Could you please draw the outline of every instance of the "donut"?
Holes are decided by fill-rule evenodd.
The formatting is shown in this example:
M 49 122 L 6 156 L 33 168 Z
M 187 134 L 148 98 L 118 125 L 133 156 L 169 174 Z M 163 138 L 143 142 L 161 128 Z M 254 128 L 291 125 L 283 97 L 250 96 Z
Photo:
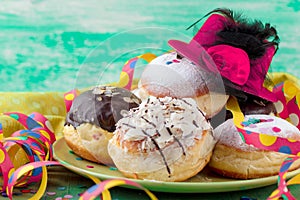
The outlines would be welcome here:
M 87 160 L 108 165 L 113 165 L 113 162 L 107 151 L 107 146 L 109 139 L 113 137 L 113 132 L 116 128 L 115 124 L 119 120 L 132 108 L 136 107 L 142 102 L 135 95 L 126 89 L 109 86 L 97 86 L 80 94 L 80 95 L 75 98 L 69 112 L 67 113 L 65 125 L 63 131 L 64 137 L 67 144 L 74 152 L 74 153 Z
M 243 142 L 233 122 L 233 119 L 229 119 L 214 129 L 214 136 L 218 141 L 215 147 L 210 161 L 208 165 L 211 170 L 223 176 L 239 179 L 249 179 L 266 177 L 278 174 L 282 163 L 289 155 L 287 154 L 276 152 L 259 149 Z M 246 131 L 250 131 L 287 138 L 298 140 L 300 139 L 300 131 L 295 126 L 284 120 L 275 116 L 267 115 L 246 115 L 244 122 Z M 300 161 L 298 160 L 292 164 L 289 170 L 291 171 L 300 167 Z
M 204 70 L 200 67 L 196 65 L 188 59 L 184 57 L 180 57 L 176 52 L 171 52 L 159 56 L 150 62 L 143 71 L 140 77 L 137 90 L 135 94 L 142 99 L 146 99 L 150 96 L 161 97 L 165 97 L 167 96 L 177 98 L 193 98 L 201 110 L 206 114 L 208 119 L 218 113 L 224 106 L 229 96 L 225 95 L 225 91 L 223 82 L 221 78 L 217 78 L 217 75 L 216 75 Z
M 238 105 L 239 104 L 240 111 L 245 115 L 259 115 L 257 114 L 271 115 L 276 116 L 277 112 L 276 108 L 274 103 L 260 98 L 252 95 L 247 95 L 247 99 L 243 99 L 237 98 Z M 224 122 L 228 119 L 233 118 L 231 111 L 227 110 L 224 108 L 216 115 L 211 119 L 211 123 L 214 128 L 215 128 Z
M 108 151 L 117 168 L 121 172 L 127 177 L 136 179 L 175 182 L 176 181 L 183 181 L 199 173 L 206 165 L 211 157 L 215 142 L 212 132 L 212 127 L 193 99 L 189 98 L 184 98 L 180 99 L 169 97 L 165 97 L 161 98 L 150 96 L 147 100 L 142 102 L 138 108 L 131 109 L 127 115 L 117 122 L 117 127 L 112 138 L 109 142 L 108 147 Z

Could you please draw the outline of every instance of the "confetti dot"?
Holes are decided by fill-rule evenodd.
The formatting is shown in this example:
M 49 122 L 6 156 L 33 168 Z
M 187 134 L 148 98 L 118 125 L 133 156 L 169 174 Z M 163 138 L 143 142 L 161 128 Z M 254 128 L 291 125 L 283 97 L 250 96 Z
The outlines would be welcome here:
M 31 193 L 31 190 L 29 189 L 22 189 L 21 192 L 24 193 Z
M 173 62 L 175 63 L 179 63 L 181 61 L 174 59 Z
M 61 186 L 57 188 L 58 190 L 62 191 L 66 190 L 66 187 L 65 186 Z
M 281 129 L 277 127 L 273 127 L 272 130 L 277 133 L 281 132 Z
M 300 125 L 299 124 L 299 116 L 298 118 L 297 114 L 293 113 L 292 112 L 289 116 L 290 119 L 292 124 L 296 126 Z
M 71 150 L 69 150 L 70 155 L 71 154 L 76 154 Z
M 277 138 L 278 137 L 274 136 L 263 134 L 259 134 L 259 139 L 262 144 L 266 146 L 270 146 L 272 145 L 276 142 Z
M 110 167 L 109 169 L 113 171 L 117 171 L 118 169 L 115 167 Z
M 172 61 L 167 61 L 166 64 L 168 65 L 172 63 Z
M 278 101 L 274 103 L 275 106 L 278 113 L 281 113 L 284 109 L 283 103 L 280 101 Z
M 279 152 L 283 153 L 290 154 L 292 153 L 290 147 L 286 146 L 282 146 L 279 148 Z
M 63 197 L 65 198 L 69 198 L 67 199 L 73 198 L 73 196 L 68 194 Z
M 72 101 L 74 98 L 75 97 L 74 94 L 70 93 L 70 94 L 65 95 L 65 99 L 69 101 Z
M 129 75 L 125 72 L 122 71 L 120 75 L 120 78 L 119 85 L 117 86 L 121 87 L 125 87 L 129 82 Z
M 47 192 L 48 197 L 49 196 L 53 196 L 56 195 L 56 192 Z
M 285 90 L 288 95 L 289 93 L 289 96 L 292 96 L 298 92 L 298 91 L 297 87 L 295 87 L 292 85 L 291 85 Z
M 288 138 L 288 141 L 291 142 L 297 142 L 297 140 L 296 139 L 292 139 Z

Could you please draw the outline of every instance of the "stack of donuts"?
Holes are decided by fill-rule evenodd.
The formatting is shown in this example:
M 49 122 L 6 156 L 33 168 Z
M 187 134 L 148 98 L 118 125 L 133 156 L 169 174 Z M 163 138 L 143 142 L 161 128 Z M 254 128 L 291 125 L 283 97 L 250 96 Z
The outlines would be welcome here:
M 188 43 L 170 39 L 169 44 L 175 50 L 159 56 L 150 62 L 143 71 L 136 89 L 131 91 L 114 86 L 97 86 L 81 94 L 75 98 L 67 115 L 64 130 L 64 137 L 69 147 L 77 154 L 85 159 L 102 164 L 114 166 L 127 177 L 138 179 L 143 179 L 161 181 L 184 181 L 199 173 L 206 167 L 223 176 L 240 179 L 247 179 L 264 177 L 278 174 L 280 166 L 288 154 L 269 151 L 258 149 L 243 142 L 233 122 L 232 114 L 224 108 L 230 96 L 236 98 L 241 110 L 245 116 L 244 125 L 245 130 L 261 132 L 271 135 L 300 141 L 300 131 L 292 124 L 276 116 L 276 96 L 262 85 L 267 81 L 266 75 L 272 59 L 276 51 L 279 41 L 276 31 L 270 24 L 263 25 L 260 21 L 249 22 L 239 16 L 235 17 L 232 11 L 227 9 L 217 9 L 205 15 L 209 17 L 192 40 Z M 300 162 L 295 162 L 290 171 L 300 167 Z

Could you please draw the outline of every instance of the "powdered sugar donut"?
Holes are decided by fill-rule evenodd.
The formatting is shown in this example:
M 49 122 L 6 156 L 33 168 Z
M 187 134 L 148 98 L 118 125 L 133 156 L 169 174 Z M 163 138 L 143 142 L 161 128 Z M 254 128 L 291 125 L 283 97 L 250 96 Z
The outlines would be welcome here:
M 163 181 L 183 181 L 195 175 L 203 169 L 210 159 L 215 143 L 212 133 L 212 129 L 209 122 L 205 118 L 203 114 L 198 108 L 194 100 L 189 98 L 179 99 L 169 97 L 159 98 L 151 97 L 137 108 L 130 110 L 129 114 L 120 120 L 117 124 L 117 128 L 112 139 L 108 143 L 108 151 L 116 166 L 125 176 L 138 179 L 145 179 Z
M 171 53 L 167 53 L 160 56 L 151 61 L 146 67 L 141 76 L 138 86 L 137 95 L 142 99 L 147 99 L 149 95 L 157 97 L 164 97 L 168 96 L 178 98 L 193 98 L 201 110 L 210 118 L 219 112 L 224 106 L 228 98 L 225 94 L 223 82 L 221 78 L 211 72 L 209 72 L 196 65 L 188 59 L 179 57 L 175 51 Z
M 209 165 L 212 170 L 224 176 L 235 178 L 244 179 L 259 178 L 278 174 L 281 164 L 288 156 L 288 154 L 263 150 L 254 147 L 244 143 L 235 126 L 233 123 L 233 119 L 229 119 L 219 126 L 214 131 L 214 136 L 218 139 L 218 143 L 216 145 L 211 159 Z M 285 120 L 274 116 L 266 115 L 246 115 L 243 123 L 246 131 L 262 133 L 296 140 L 300 140 L 300 131 L 294 126 Z M 300 166 L 300 161 L 296 161 L 289 170 L 294 170 Z

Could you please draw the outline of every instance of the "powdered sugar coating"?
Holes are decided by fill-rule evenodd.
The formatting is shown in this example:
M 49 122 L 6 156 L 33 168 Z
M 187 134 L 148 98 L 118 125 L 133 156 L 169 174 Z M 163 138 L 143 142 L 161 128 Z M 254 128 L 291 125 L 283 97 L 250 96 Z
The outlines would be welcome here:
M 297 127 L 296 127 L 287 121 L 275 116 L 267 115 L 246 115 L 243 123 L 245 130 L 259 133 L 263 133 L 268 135 L 272 135 L 281 137 L 295 139 L 300 141 L 300 132 Z M 217 139 L 219 143 L 234 147 L 246 151 L 253 151 L 258 149 L 243 142 L 233 122 L 233 119 L 229 119 L 214 129 L 214 135 Z
M 214 86 L 218 84 L 218 83 L 223 84 L 223 82 L 217 80 L 216 76 L 212 76 L 212 74 L 197 66 L 186 58 L 177 58 L 177 52 L 173 52 L 171 53 L 167 53 L 160 56 L 151 61 L 144 70 L 139 82 L 139 88 L 143 88 L 151 95 L 159 97 L 163 97 L 168 96 L 180 98 L 193 97 L 201 95 L 208 93 L 211 88 L 217 89 L 218 87 Z

